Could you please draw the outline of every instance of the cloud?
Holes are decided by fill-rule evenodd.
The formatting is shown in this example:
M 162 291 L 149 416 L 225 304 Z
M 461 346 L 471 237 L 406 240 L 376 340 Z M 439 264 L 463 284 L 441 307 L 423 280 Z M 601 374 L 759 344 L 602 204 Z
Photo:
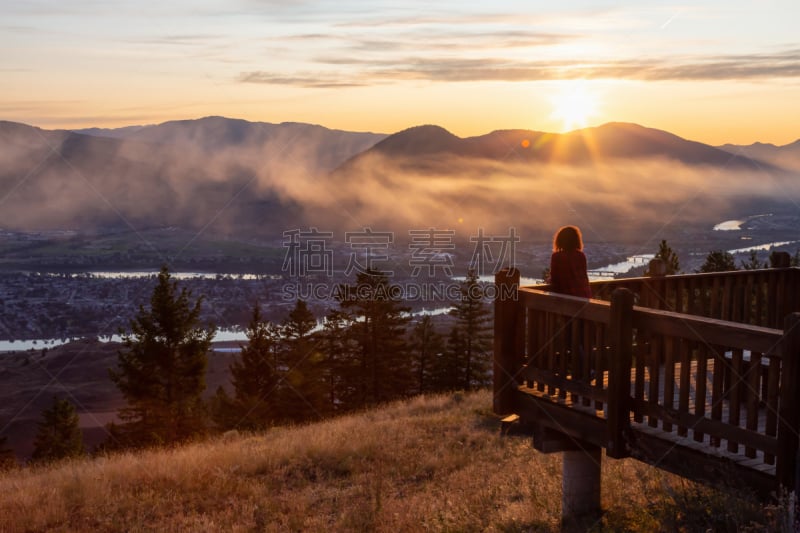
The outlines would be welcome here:
M 408 56 L 401 58 L 372 58 L 363 54 L 355 56 L 330 54 L 316 57 L 313 62 L 324 65 L 349 66 L 349 70 L 339 72 L 333 80 L 329 73 L 297 75 L 246 71 L 239 76 L 239 81 L 315 87 L 364 85 L 401 80 L 425 80 L 437 82 L 465 82 L 488 81 L 522 82 L 567 79 L 622 79 L 652 81 L 697 81 L 790 78 L 800 77 L 800 49 L 792 49 L 779 53 L 708 56 L 699 56 L 679 63 L 669 59 L 601 61 L 579 58 L 561 61 L 522 61 L 506 58 Z
M 294 76 L 285 76 L 275 73 L 260 71 L 255 71 L 251 72 L 242 72 L 237 80 L 244 83 L 249 83 L 296 86 L 307 88 L 336 88 L 357 87 L 366 85 L 366 83 L 360 83 L 356 81 L 341 80 L 337 79 L 337 75 L 325 73 L 313 74 L 307 73 Z

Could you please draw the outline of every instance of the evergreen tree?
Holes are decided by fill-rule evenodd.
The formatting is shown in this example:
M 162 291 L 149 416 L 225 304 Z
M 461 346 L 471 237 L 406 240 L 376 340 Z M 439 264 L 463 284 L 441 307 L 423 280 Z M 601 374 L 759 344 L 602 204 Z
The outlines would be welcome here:
M 42 412 L 42 419 L 38 425 L 38 429 L 34 442 L 34 448 L 31 459 L 32 463 L 46 463 L 69 458 L 79 457 L 85 454 L 82 433 L 79 426 L 79 418 L 74 406 L 67 400 L 54 397 L 52 406 Z
M 324 321 L 321 339 L 321 350 L 325 357 L 324 370 L 325 388 L 329 410 L 336 411 L 348 408 L 348 400 L 356 397 L 356 392 L 348 376 L 354 375 L 353 369 L 357 356 L 357 346 L 351 333 L 354 321 L 348 313 L 338 309 L 334 309 L 329 312 Z
M 115 444 L 123 446 L 141 446 L 184 441 L 205 431 L 207 414 L 201 397 L 206 385 L 207 353 L 216 330 L 213 325 L 203 330 L 198 323 L 202 296 L 192 304 L 190 291 L 184 288 L 180 290 L 165 265 L 161 270 L 151 298 L 149 311 L 141 305 L 137 315 L 131 322 L 131 334 L 123 334 L 124 349 L 118 353 L 118 369 L 109 371 L 111 378 L 126 399 L 128 405 L 118 413 L 123 424 L 112 428 L 112 438 L 120 440 Z
M 491 313 L 484 301 L 484 291 L 478 280 L 477 272 L 470 270 L 460 290 L 460 300 L 456 305 L 453 313 L 457 320 L 463 353 L 457 358 L 462 366 L 459 373 L 462 377 L 461 386 L 465 391 L 488 384 L 491 360 L 492 326 L 490 322 Z
M 248 343 L 241 346 L 241 355 L 230 364 L 231 379 L 235 394 L 232 399 L 223 388 L 218 389 L 212 401 L 212 415 L 216 424 L 223 429 L 235 428 L 253 430 L 262 429 L 269 426 L 277 417 L 275 409 L 277 401 L 279 377 L 278 366 L 278 355 L 280 340 L 278 329 L 272 324 L 263 320 L 258 304 L 255 304 L 246 332 Z
M 356 408 L 398 398 L 409 394 L 413 380 L 405 335 L 409 309 L 403 306 L 399 298 L 399 289 L 389 283 L 388 277 L 380 271 L 369 270 L 358 274 L 355 285 L 339 287 L 337 297 L 343 310 L 351 313 L 353 320 L 350 332 L 357 347 L 353 364 L 347 367 L 348 373 L 345 378 L 352 395 L 347 401 L 347 406 Z
M 240 428 L 252 429 L 249 426 L 250 419 L 246 416 L 249 412 L 241 408 L 234 398 L 230 396 L 223 386 L 219 385 L 214 394 L 209 400 L 209 413 L 214 426 L 217 430 L 224 431 Z
M 733 256 L 727 252 L 717 250 L 709 253 L 699 271 L 700 273 L 720 272 L 733 271 L 737 270 Z
M 673 275 L 680 272 L 679 258 L 672 248 L 668 245 L 666 240 L 662 239 L 660 243 L 659 248 L 654 258 L 661 259 L 665 267 L 665 275 Z M 651 275 L 649 268 L 644 272 L 647 276 Z
M 285 347 L 283 354 L 283 361 L 287 370 L 282 387 L 282 398 L 281 405 L 282 415 L 293 421 L 314 419 L 323 417 L 329 410 L 324 367 L 325 361 L 321 349 L 322 340 L 311 333 L 316 326 L 316 319 L 304 300 L 298 300 L 284 322 L 282 330 Z
M 747 270 L 753 270 L 765 268 L 768 268 L 769 266 L 768 262 L 761 262 L 758 258 L 758 254 L 756 250 L 751 250 L 747 261 L 741 261 L 742 269 Z
M 410 347 L 412 354 L 413 368 L 416 384 L 415 388 L 418 393 L 428 392 L 434 389 L 434 381 L 433 377 L 435 360 L 441 355 L 444 348 L 444 343 L 440 334 L 435 329 L 431 315 L 424 315 L 412 330 Z
M 11 469 L 19 465 L 18 464 L 15 454 L 8 444 L 7 436 L 0 436 L 0 472 Z
M 461 389 L 464 384 L 464 367 L 465 341 L 460 327 L 454 325 L 451 329 L 447 339 L 445 349 L 437 355 L 433 362 L 432 375 L 432 381 L 433 389 L 437 391 L 451 391 Z

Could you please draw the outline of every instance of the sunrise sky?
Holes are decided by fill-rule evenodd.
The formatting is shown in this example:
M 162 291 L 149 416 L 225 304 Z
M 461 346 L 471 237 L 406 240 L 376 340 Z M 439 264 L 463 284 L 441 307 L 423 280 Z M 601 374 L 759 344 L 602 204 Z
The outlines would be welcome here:
M 236 0 L 126 1 L 74 0 L 69 2 L 4 0 L 0 8 L 0 118 L 49 128 L 114 127 L 216 115 L 266 122 L 304 121 L 338 129 L 390 133 L 419 124 L 436 123 L 463 137 L 505 128 L 561 131 L 613 121 L 634 122 L 711 144 L 766 142 L 786 144 L 800 138 L 800 4 L 795 0 L 717 0 L 681 3 L 654 1 L 472 1 Z

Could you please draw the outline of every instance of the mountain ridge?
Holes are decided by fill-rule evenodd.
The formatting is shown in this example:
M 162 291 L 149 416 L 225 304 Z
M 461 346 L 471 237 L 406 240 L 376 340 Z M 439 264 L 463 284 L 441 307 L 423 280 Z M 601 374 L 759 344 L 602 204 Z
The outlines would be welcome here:
M 7 198 L 0 216 L 0 227 L 12 230 L 126 228 L 176 226 L 187 229 L 276 239 L 290 228 L 314 226 L 348 230 L 379 224 L 405 233 L 412 227 L 450 226 L 464 222 L 476 227 L 512 227 L 534 210 L 539 220 L 527 222 L 542 229 L 560 225 L 576 210 L 591 218 L 585 224 L 629 225 L 629 221 L 660 216 L 673 205 L 696 199 L 699 183 L 713 184 L 708 201 L 716 206 L 713 216 L 736 217 L 722 212 L 750 208 L 758 200 L 759 212 L 770 202 L 791 199 L 782 167 L 766 161 L 735 154 L 661 130 L 630 123 L 609 123 L 562 134 L 520 129 L 495 130 L 483 135 L 462 138 L 435 124 L 416 126 L 390 135 L 327 129 L 323 126 L 300 123 L 271 124 L 215 116 L 146 126 L 92 131 L 95 135 L 67 130 L 46 130 L 25 124 L 0 121 L 0 139 L 7 149 L 0 152 L 0 198 Z M 711 218 L 708 202 L 692 216 Z M 774 184 L 753 177 L 766 171 Z M 568 198 L 568 208 L 558 208 Z
M 775 170 L 775 165 L 765 161 L 752 161 L 748 158 L 696 141 L 686 139 L 666 131 L 625 122 L 610 122 L 602 125 L 585 128 L 565 133 L 552 133 L 521 129 L 497 130 L 482 135 L 463 138 L 456 136 L 440 126 L 428 125 L 412 127 L 391 135 L 362 154 L 357 154 L 354 159 L 371 154 L 378 154 L 391 157 L 412 157 L 448 154 L 457 156 L 494 159 L 513 158 L 522 161 L 531 162 L 571 164 L 586 164 L 605 159 L 636 159 L 650 157 L 662 157 L 690 165 L 708 165 L 742 167 L 758 166 Z M 345 165 L 351 165 L 355 162 L 352 158 Z

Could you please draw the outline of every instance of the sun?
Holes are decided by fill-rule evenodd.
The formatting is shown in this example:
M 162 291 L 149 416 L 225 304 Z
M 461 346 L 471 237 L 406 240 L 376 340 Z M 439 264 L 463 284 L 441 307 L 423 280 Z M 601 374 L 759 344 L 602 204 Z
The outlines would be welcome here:
M 572 80 L 561 85 L 550 99 L 553 110 L 550 116 L 562 123 L 562 131 L 569 131 L 587 126 L 590 118 L 597 114 L 598 106 L 598 96 L 583 80 Z

